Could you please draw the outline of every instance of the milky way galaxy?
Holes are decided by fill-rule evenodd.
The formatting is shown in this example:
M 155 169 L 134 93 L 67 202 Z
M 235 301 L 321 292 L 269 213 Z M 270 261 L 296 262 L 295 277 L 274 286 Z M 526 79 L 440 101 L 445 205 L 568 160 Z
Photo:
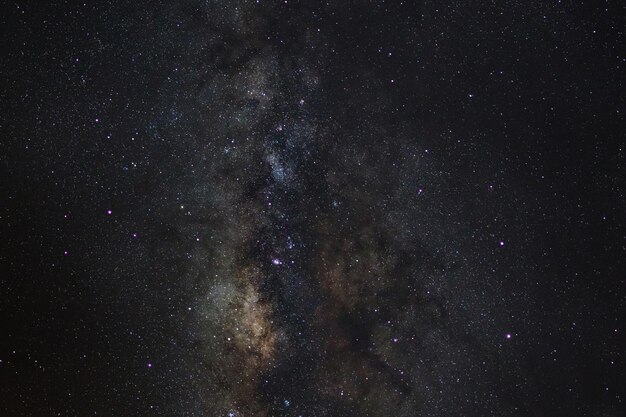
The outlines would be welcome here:
M 1 134 L 2 259 L 10 272 L 2 277 L 0 364 L 0 413 L 4 416 L 194 416 L 255 417 L 619 416 L 624 410 L 623 350 L 625 177 L 622 115 L 623 55 L 617 52 L 622 36 L 618 5 L 610 1 L 600 7 L 557 2 L 456 3 L 389 1 L 183 1 L 40 5 L 18 2 L 3 6 L 3 73 Z

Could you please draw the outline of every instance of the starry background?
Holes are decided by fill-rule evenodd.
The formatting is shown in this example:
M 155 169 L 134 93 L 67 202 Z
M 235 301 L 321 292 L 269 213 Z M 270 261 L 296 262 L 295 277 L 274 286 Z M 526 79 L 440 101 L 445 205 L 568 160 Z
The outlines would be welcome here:
M 623 5 L 617 1 L 465 1 L 183 1 L 7 2 L 1 12 L 0 155 L 0 412 L 1 416 L 604 416 L 623 416 L 625 391 L 623 327 L 626 271 Z

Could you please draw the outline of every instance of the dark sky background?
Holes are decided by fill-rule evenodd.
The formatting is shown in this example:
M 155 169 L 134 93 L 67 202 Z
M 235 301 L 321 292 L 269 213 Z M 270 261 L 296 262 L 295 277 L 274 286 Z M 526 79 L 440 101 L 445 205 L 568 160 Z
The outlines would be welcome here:
M 446 416 L 619 417 L 625 415 L 624 319 L 626 265 L 624 99 L 624 5 L 618 1 L 463 1 L 188 1 L 6 2 L 0 14 L 0 331 L 0 416 L 140 416 L 309 417 Z

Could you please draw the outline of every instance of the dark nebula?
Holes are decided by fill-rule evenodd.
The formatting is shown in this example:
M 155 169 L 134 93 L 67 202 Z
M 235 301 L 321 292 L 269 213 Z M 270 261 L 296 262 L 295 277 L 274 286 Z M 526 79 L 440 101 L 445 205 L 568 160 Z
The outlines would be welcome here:
M 624 122 L 624 6 L 618 2 L 242 1 L 9 2 L 1 7 L 0 158 L 0 263 L 0 416 L 202 416 L 249 417 L 624 416 L 624 318 L 626 263 Z

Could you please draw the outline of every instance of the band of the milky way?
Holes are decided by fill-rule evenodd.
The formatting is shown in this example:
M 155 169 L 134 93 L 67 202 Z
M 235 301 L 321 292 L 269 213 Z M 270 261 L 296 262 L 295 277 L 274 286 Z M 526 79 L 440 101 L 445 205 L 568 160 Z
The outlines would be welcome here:
M 621 416 L 624 410 L 623 328 L 625 260 L 623 7 L 616 2 L 592 2 L 248 1 L 186 1 L 13 3 L 2 6 L 0 114 L 0 260 L 6 272 L 0 273 L 0 416 L 226 416 L 231 417 L 524 416 Z

